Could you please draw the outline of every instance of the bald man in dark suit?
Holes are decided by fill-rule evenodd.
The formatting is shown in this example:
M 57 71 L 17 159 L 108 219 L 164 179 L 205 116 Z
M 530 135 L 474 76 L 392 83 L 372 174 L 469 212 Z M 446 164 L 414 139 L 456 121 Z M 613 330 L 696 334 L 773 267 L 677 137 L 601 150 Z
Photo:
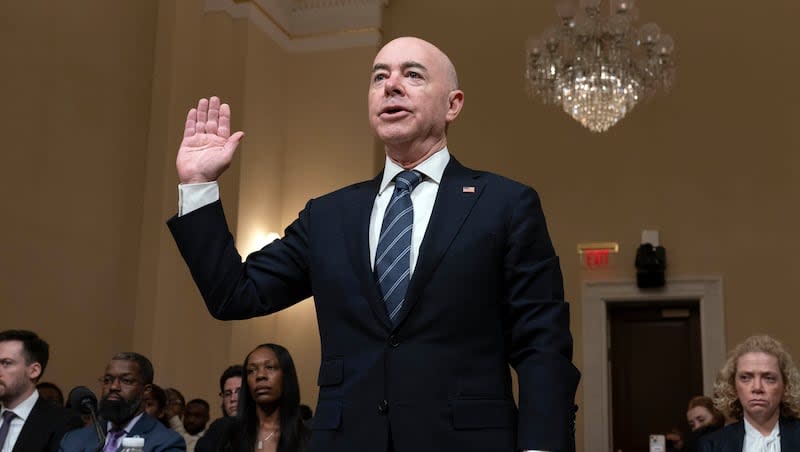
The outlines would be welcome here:
M 314 296 L 323 354 L 318 380 L 320 390 L 310 447 L 311 452 L 388 451 L 574 451 L 574 395 L 580 374 L 572 364 L 572 340 L 559 263 L 548 234 L 538 195 L 533 189 L 500 176 L 463 167 L 448 151 L 446 130 L 461 112 L 464 98 L 452 63 L 440 49 L 418 38 L 399 38 L 386 44 L 374 59 L 368 96 L 370 124 L 386 149 L 385 170 L 376 177 L 310 201 L 282 237 L 241 262 L 226 224 L 215 181 L 229 165 L 243 132 L 230 133 L 230 108 L 214 97 L 202 100 L 189 112 L 177 163 L 181 194 L 180 214 L 167 222 L 212 315 L 220 319 L 243 319 L 272 313 Z M 513 401 L 509 363 L 519 373 L 519 409 Z

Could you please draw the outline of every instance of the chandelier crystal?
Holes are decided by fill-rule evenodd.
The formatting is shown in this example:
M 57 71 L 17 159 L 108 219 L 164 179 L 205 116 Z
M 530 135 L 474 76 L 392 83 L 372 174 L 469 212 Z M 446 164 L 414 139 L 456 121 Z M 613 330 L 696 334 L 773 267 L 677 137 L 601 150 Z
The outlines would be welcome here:
M 545 103 L 559 105 L 572 117 L 593 132 L 603 132 L 616 123 L 635 107 L 638 102 L 651 96 L 659 89 L 668 90 L 675 75 L 672 56 L 674 45 L 671 36 L 661 33 L 657 24 L 649 23 L 636 29 L 635 23 L 638 12 L 634 7 L 633 0 L 610 0 L 608 16 L 601 15 L 601 0 L 580 0 L 580 6 L 573 0 L 557 0 L 556 9 L 562 25 L 548 27 L 540 37 L 528 39 L 526 81 L 529 94 L 541 97 Z

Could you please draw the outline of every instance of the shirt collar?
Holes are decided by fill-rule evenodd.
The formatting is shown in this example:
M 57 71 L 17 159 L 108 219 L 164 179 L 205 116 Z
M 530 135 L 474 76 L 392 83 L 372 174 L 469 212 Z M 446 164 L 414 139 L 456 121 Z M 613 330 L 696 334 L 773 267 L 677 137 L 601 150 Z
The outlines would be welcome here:
M 144 414 L 144 412 L 143 412 L 131 419 L 123 428 L 123 431 L 124 429 L 126 435 L 130 433 L 135 425 Z M 107 424 L 107 431 L 111 431 L 112 427 L 113 429 L 113 424 L 109 421 Z
M 423 180 L 430 180 L 437 184 L 440 183 L 445 169 L 450 159 L 450 155 L 447 147 L 444 147 L 413 168 L 423 174 Z M 394 179 L 396 175 L 406 170 L 386 156 L 383 178 L 379 190 L 379 195 L 387 189 Z
M 759 438 L 770 439 L 779 436 L 780 428 L 780 422 L 776 422 L 776 423 L 771 432 L 767 437 L 763 435 L 753 426 L 746 420 L 748 419 L 743 418 L 745 429 L 746 436 L 750 436 L 754 438 Z
M 11 410 L 19 418 L 24 422 L 26 420 L 39 398 L 38 390 L 34 390 L 32 394 L 26 399 Z M 7 410 L 4 406 L 0 412 L 0 416 Z

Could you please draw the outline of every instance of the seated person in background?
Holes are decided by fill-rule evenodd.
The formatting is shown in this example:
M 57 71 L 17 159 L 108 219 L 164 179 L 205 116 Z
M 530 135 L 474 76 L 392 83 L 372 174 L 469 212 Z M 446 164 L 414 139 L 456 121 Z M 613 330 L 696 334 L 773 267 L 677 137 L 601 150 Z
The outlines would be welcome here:
M 123 438 L 135 436 L 144 437 L 144 452 L 167 451 L 185 451 L 185 442 L 179 434 L 165 427 L 154 418 L 145 413 L 144 393 L 153 381 L 154 373 L 152 365 L 146 357 L 133 352 L 115 354 L 107 366 L 104 374 L 100 379 L 102 386 L 101 399 L 99 405 L 99 416 L 107 422 L 104 426 L 107 432 L 104 445 L 100 450 L 106 451 L 118 451 Z M 95 452 L 100 444 L 94 426 L 89 426 L 68 433 L 62 438 L 60 452 Z
M 733 349 L 718 376 L 715 385 L 714 404 L 723 413 L 737 422 L 699 438 L 697 450 L 704 452 L 800 452 L 800 376 L 791 356 L 780 342 L 769 336 L 763 335 L 750 337 Z
M 724 415 L 715 407 L 712 399 L 705 396 L 696 396 L 691 399 L 688 404 L 686 416 L 687 416 L 687 421 L 692 432 L 700 432 L 706 430 L 714 431 L 724 426 L 725 422 Z
M 159 386 L 155 384 L 151 384 L 146 390 L 144 395 L 145 411 L 150 416 L 159 420 L 165 427 L 170 427 L 169 420 L 166 416 L 167 398 L 165 391 Z
M 220 378 L 220 395 L 222 399 L 222 405 L 223 417 L 235 416 L 237 412 L 239 393 L 242 385 L 243 371 L 242 366 L 237 364 L 228 367 L 223 373 Z
M 305 452 L 311 432 L 302 421 L 299 408 L 300 394 L 296 370 L 290 354 L 284 347 L 274 344 L 261 344 L 247 355 L 244 365 L 245 377 L 242 382 L 239 404 L 238 416 L 224 418 L 221 427 L 222 431 L 216 442 L 208 441 L 210 434 L 203 438 L 197 443 L 196 452 L 217 451 L 248 452 Z
M 697 443 L 701 437 L 707 434 L 718 430 L 725 425 L 725 416 L 715 407 L 712 399 L 705 396 L 696 396 L 689 400 L 686 416 L 688 424 L 691 430 L 691 433 L 687 441 L 685 452 L 692 452 L 697 450 Z
M 243 371 L 242 366 L 237 364 L 228 367 L 222 374 L 219 381 L 220 391 L 219 395 L 222 399 L 222 407 L 223 417 L 216 420 L 209 426 L 202 438 L 198 440 L 196 451 L 204 448 L 200 444 L 219 444 L 222 440 L 222 436 L 226 434 L 229 425 L 226 418 L 236 416 L 238 407 L 239 394 L 242 385 Z M 206 447 L 205 450 L 211 450 Z
M 32 452 L 56 450 L 63 435 L 69 430 L 80 426 L 80 418 L 70 416 L 63 406 L 57 406 L 41 397 L 35 386 L 45 371 L 49 358 L 49 345 L 34 332 L 23 330 L 7 330 L 0 332 L 0 407 L 0 450 Z
M 185 399 L 181 392 L 174 388 L 166 388 L 165 391 L 167 397 L 166 416 L 170 424 L 174 424 L 173 418 L 177 416 L 178 420 L 182 421 L 185 405 Z
M 41 382 L 36 385 L 40 398 L 51 402 L 60 407 L 64 407 L 65 403 L 63 393 L 59 387 L 53 383 L 49 382 Z
M 186 443 L 186 451 L 193 452 L 198 439 L 202 437 L 210 417 L 210 406 L 204 399 L 192 399 L 185 406 L 183 420 L 181 423 L 176 416 L 170 419 L 170 427 L 183 436 Z

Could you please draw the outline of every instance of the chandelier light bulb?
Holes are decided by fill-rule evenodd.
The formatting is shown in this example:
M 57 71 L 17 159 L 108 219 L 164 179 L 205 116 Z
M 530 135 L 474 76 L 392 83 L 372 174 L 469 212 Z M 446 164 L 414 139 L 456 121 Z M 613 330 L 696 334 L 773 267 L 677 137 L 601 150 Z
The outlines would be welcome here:
M 612 12 L 619 14 L 623 14 L 627 13 L 632 10 L 633 10 L 634 6 L 634 0 L 611 0 L 611 8 Z
M 659 55 L 666 56 L 670 55 L 674 49 L 674 43 L 673 38 L 669 35 L 664 34 L 660 37 L 656 45 L 657 50 Z
M 556 0 L 556 11 L 561 20 L 560 26 L 550 26 L 538 37 L 527 40 L 527 65 L 525 73 L 528 94 L 540 98 L 544 103 L 558 105 L 569 115 L 593 132 L 604 132 L 625 116 L 642 100 L 650 97 L 659 89 L 667 89 L 671 84 L 674 73 L 672 55 L 674 48 L 673 38 L 662 33 L 656 23 L 649 23 L 637 28 L 635 22 L 639 13 L 632 0 L 609 0 L 609 13 L 606 17 L 600 13 L 601 0 L 579 0 L 580 9 L 574 10 L 574 0 Z
M 660 28 L 657 24 L 653 23 L 647 23 L 640 28 L 639 35 L 639 40 L 644 43 L 650 44 L 656 42 L 660 36 Z

